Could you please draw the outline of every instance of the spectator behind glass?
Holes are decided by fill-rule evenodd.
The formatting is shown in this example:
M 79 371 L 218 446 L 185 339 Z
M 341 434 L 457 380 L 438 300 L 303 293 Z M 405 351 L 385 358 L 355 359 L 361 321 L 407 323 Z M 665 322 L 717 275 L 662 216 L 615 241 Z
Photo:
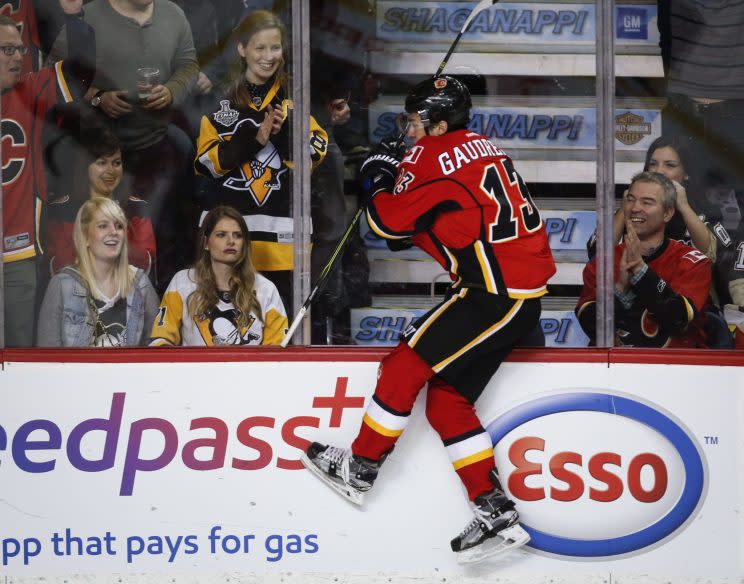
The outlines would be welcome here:
M 47 0 L 7 0 L 0 4 L 0 14 L 12 18 L 16 25 L 22 38 L 23 44 L 30 48 L 23 59 L 23 73 L 39 70 L 42 59 L 42 53 L 47 53 L 64 22 L 62 11 L 57 3 Z
M 688 170 L 691 166 L 690 154 L 685 142 L 665 136 L 661 136 L 652 142 L 647 151 L 643 170 L 661 173 L 671 181 L 675 187 L 677 195 L 676 211 L 664 229 L 667 237 L 682 241 L 688 245 L 693 245 L 707 255 L 711 244 L 708 229 L 703 221 L 716 216 L 715 211 L 711 211 L 701 197 L 699 183 L 690 177 Z M 615 241 L 620 241 L 625 229 L 625 221 L 622 205 L 615 213 L 613 221 L 613 235 Z M 596 231 L 587 243 L 589 258 L 593 258 L 596 252 Z M 691 205 L 687 192 L 689 188 L 693 194 L 693 201 Z
M 339 68 L 329 68 L 321 72 L 313 85 L 313 110 L 318 121 L 328 132 L 327 154 L 324 161 L 312 175 L 311 215 L 313 226 L 311 258 L 311 281 L 316 281 L 347 225 L 344 185 L 344 157 L 335 138 L 335 127 L 345 125 L 352 115 L 349 104 L 350 89 L 340 78 Z M 329 277 L 327 284 L 312 305 L 312 344 L 350 344 L 348 319 L 349 297 L 346 291 L 343 255 L 337 267 Z M 344 255 L 366 256 L 357 229 L 344 249 Z M 352 268 L 363 269 L 366 263 L 362 261 Z
M 116 192 L 122 180 L 123 168 L 120 143 L 114 134 L 104 129 L 90 129 L 81 136 L 82 149 L 80 158 L 74 168 L 72 182 L 75 187 L 72 194 L 59 197 L 51 201 L 48 210 L 46 253 L 49 259 L 50 272 L 55 273 L 75 260 L 75 250 L 73 242 L 73 224 L 80 205 L 88 198 L 105 197 L 115 199 L 124 211 L 128 221 L 127 237 L 130 263 L 149 274 L 155 260 L 155 237 L 148 211 L 148 203 L 135 195 Z
M 74 239 L 76 258 L 74 265 L 65 268 L 51 279 L 40 310 L 37 341 L 40 346 L 67 347 L 116 347 L 144 345 L 149 337 L 149 329 L 157 312 L 158 298 L 148 278 L 142 270 L 129 265 L 126 232 L 127 221 L 123 211 L 114 200 L 103 197 L 95 197 L 83 204 L 76 216 L 74 227 Z
M 240 213 L 228 206 L 218 206 L 205 215 L 199 232 L 197 258 L 193 269 L 178 271 L 165 292 L 152 331 L 151 346 L 279 345 L 288 322 L 282 301 L 275 286 L 255 270 L 251 257 L 250 234 Z
M 665 236 L 665 228 L 675 212 L 676 192 L 673 183 L 661 173 L 643 172 L 636 175 L 623 198 L 622 207 L 626 230 L 624 241 L 615 247 L 614 262 L 616 345 L 651 347 L 706 347 L 705 319 L 711 275 L 711 263 L 700 251 Z M 583 277 L 584 285 L 575 311 L 581 325 L 593 345 L 596 340 L 596 263 L 593 259 L 585 267 Z
M 59 4 L 65 13 L 70 49 L 69 59 L 35 73 L 22 75 L 23 56 L 27 49 L 13 19 L 0 15 L 0 89 L 2 93 L 2 162 L 4 305 L 5 345 L 11 347 L 32 346 L 35 323 L 35 301 L 37 290 L 37 255 L 41 250 L 37 228 L 37 219 L 48 194 L 43 165 L 41 129 L 44 116 L 58 103 L 67 103 L 80 98 L 85 92 L 93 76 L 93 64 L 95 52 L 95 38 L 89 26 L 77 17 L 81 9 L 81 0 L 60 0 Z
M 644 170 L 661 173 L 671 180 L 675 187 L 677 196 L 676 211 L 666 228 L 666 236 L 697 248 L 713 262 L 713 286 L 710 291 L 716 307 L 736 302 L 733 296 L 744 300 L 744 267 L 738 254 L 738 243 L 744 239 L 744 229 L 728 230 L 723 226 L 720 209 L 716 209 L 702 194 L 703 188 L 698 180 L 688 174 L 688 169 L 695 167 L 686 141 L 666 136 L 656 138 L 647 151 Z M 613 224 L 613 230 L 616 240 L 620 239 L 626 227 L 622 207 L 616 211 Z M 595 255 L 596 234 L 587 242 L 590 259 Z M 737 263 L 742 266 L 737 270 Z
M 125 172 L 124 181 L 133 183 L 127 188 L 148 201 L 157 239 L 159 286 L 163 286 L 186 261 L 176 243 L 182 230 L 179 221 L 181 203 L 177 197 L 178 182 L 183 179 L 188 169 L 188 162 L 193 156 L 192 140 L 181 130 L 169 122 L 173 107 L 184 100 L 198 73 L 198 66 L 190 28 L 183 11 L 169 0 L 94 0 L 85 6 L 85 20 L 94 28 L 99 44 L 97 55 L 97 74 L 85 98 L 121 141 Z M 153 68 L 159 71 L 154 87 L 149 88 L 149 96 L 139 98 L 138 73 L 139 68 Z M 65 54 L 64 45 L 57 43 L 54 54 Z
M 287 97 L 284 51 L 286 46 L 284 26 L 276 16 L 266 11 L 254 11 L 243 21 L 234 34 L 236 55 L 231 69 L 229 86 L 220 94 L 213 97 L 213 102 L 203 117 L 197 142 L 196 171 L 211 179 L 205 183 L 200 203 L 207 209 L 227 203 L 242 213 L 253 236 L 252 263 L 277 286 L 285 305 L 291 306 L 293 255 L 293 221 L 291 211 L 291 178 L 287 161 L 291 155 L 289 135 L 291 125 L 287 118 L 292 110 L 292 103 Z M 327 134 L 311 117 L 309 143 L 314 168 L 323 160 L 327 149 Z

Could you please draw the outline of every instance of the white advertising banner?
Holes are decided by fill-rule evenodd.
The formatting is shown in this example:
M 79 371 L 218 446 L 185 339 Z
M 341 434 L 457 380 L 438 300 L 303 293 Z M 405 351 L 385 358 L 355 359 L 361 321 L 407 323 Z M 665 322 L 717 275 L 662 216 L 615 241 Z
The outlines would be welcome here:
M 436 434 L 428 425 L 419 399 L 411 423 L 384 467 L 362 510 L 353 507 L 299 467 L 298 456 L 310 439 L 348 446 L 356 433 L 376 380 L 376 361 L 334 362 L 330 359 L 304 362 L 156 363 L 6 363 L 0 374 L 0 575 L 12 582 L 39 582 L 64 577 L 67 582 L 123 581 L 171 582 L 175 574 L 186 574 L 195 582 L 253 581 L 263 582 L 407 582 L 460 581 L 514 583 L 555 582 L 741 582 L 744 526 L 740 511 L 744 491 L 742 445 L 744 377 L 743 367 L 597 363 L 504 363 L 478 404 L 480 418 L 494 441 L 501 478 L 532 538 L 529 547 L 467 569 L 458 565 L 448 545 L 472 517 L 458 479 Z

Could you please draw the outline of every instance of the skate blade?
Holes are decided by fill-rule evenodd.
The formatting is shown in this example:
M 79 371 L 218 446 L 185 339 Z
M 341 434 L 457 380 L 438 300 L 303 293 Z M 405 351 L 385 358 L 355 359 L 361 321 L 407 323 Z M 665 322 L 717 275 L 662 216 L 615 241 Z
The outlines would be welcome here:
M 358 506 L 363 505 L 364 493 L 358 491 L 344 485 L 336 483 L 333 479 L 320 470 L 305 454 L 301 454 L 300 460 L 302 464 L 325 484 L 331 488 L 345 499 Z
M 456 554 L 458 564 L 469 564 L 481 561 L 492 556 L 503 553 L 509 550 L 518 548 L 528 543 L 530 539 L 529 535 L 518 523 L 501 531 L 495 536 L 486 540 L 481 544 L 463 551 Z

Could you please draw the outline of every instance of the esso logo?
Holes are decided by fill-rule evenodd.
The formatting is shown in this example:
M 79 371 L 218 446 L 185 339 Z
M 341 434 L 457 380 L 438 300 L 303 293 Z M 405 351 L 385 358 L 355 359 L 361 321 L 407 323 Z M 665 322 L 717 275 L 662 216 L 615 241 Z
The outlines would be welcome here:
M 574 557 L 597 558 L 637 552 L 677 533 L 691 518 L 702 501 L 706 479 L 703 460 L 697 445 L 680 424 L 654 407 L 622 396 L 587 392 L 564 394 L 540 398 L 518 406 L 488 424 L 487 429 L 493 441 L 497 466 L 505 491 L 516 502 L 523 527 L 531 534 L 530 547 L 543 552 Z

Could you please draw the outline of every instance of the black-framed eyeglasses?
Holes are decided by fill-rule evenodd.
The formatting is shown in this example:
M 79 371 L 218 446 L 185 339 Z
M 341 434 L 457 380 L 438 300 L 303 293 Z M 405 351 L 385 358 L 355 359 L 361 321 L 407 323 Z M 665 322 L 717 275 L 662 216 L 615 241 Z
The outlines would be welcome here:
M 27 46 L 23 45 L 1 45 L 0 50 L 7 56 L 13 56 L 16 51 L 22 56 L 27 54 L 29 50 Z

